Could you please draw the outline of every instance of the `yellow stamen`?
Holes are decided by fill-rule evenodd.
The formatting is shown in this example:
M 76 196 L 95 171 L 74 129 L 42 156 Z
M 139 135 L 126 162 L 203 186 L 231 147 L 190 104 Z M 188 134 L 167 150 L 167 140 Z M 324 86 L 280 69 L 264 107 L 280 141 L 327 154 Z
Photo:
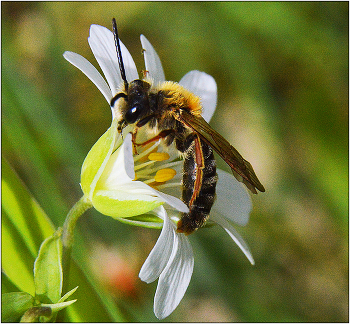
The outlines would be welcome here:
M 163 161 L 169 159 L 170 157 L 168 153 L 157 152 L 153 152 L 148 155 L 148 159 L 154 161 Z
M 165 182 L 170 180 L 176 175 L 176 171 L 174 169 L 166 168 L 164 169 L 158 170 L 154 178 L 156 182 Z

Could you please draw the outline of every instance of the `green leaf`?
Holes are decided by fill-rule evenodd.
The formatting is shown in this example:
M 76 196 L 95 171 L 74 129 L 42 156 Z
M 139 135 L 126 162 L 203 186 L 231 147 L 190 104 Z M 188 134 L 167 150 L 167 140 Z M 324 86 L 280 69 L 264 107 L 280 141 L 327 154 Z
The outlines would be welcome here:
M 1 290 L 2 294 L 12 292 L 18 292 L 20 291 L 18 287 L 12 282 L 4 272 L 2 272 L 1 275 Z
M 54 232 L 54 228 L 50 220 L 9 165 L 5 159 L 2 159 L 2 259 L 2 269 L 12 283 L 16 285 L 20 290 L 35 295 L 33 276 L 33 266 L 34 260 L 37 255 L 40 245 L 43 240 Z
M 40 301 L 44 303 L 49 301 L 56 304 L 60 299 L 62 290 L 62 284 L 63 278 L 61 257 L 62 259 L 62 253 L 61 230 L 58 230 L 50 237 L 43 242 L 40 248 L 38 256 L 34 264 L 34 279 L 36 296 Z
M 33 307 L 34 303 L 34 297 L 27 293 L 23 292 L 14 292 L 2 294 L 1 307 L 1 318 L 2 322 L 18 322 L 22 316 L 29 308 Z
M 58 303 L 52 304 L 41 304 L 42 307 L 50 307 L 52 311 L 53 312 L 57 312 L 63 309 L 76 302 L 77 300 L 75 299 L 70 301 Z
M 27 292 L 33 295 L 35 294 L 33 275 L 33 268 L 34 258 L 32 255 L 25 242 L 21 232 L 16 229 L 11 222 L 7 213 L 3 212 L 1 221 L 2 223 L 2 233 L 1 237 L 2 247 L 2 269 L 10 281 L 17 286 L 19 290 Z
M 2 158 L 2 207 L 15 227 L 22 235 L 27 246 L 34 258 L 37 255 L 38 249 L 42 241 L 53 233 L 54 228 L 49 218 L 30 194 L 27 189 L 9 165 L 6 159 Z
M 68 292 L 63 296 L 62 296 L 58 302 L 60 303 L 63 302 L 71 296 L 78 288 L 78 286 L 74 288 Z
M 68 166 L 74 168 L 74 173 L 78 177 L 79 166 L 85 154 L 71 132 L 72 128 L 62 122 L 62 109 L 56 110 L 52 96 L 41 92 L 37 82 L 33 82 L 32 77 L 25 76 L 21 71 L 20 65 L 8 50 L 2 54 L 2 124 L 3 154 L 15 165 L 12 161 L 16 161 L 16 170 L 20 170 L 27 184 L 36 198 L 46 211 L 50 211 L 50 216 L 54 222 L 58 222 L 69 206 L 65 200 L 59 178 L 55 172 L 55 166 L 59 164 L 64 168 Z M 60 61 L 65 61 L 60 54 Z M 55 199 L 47 199 L 48 195 Z

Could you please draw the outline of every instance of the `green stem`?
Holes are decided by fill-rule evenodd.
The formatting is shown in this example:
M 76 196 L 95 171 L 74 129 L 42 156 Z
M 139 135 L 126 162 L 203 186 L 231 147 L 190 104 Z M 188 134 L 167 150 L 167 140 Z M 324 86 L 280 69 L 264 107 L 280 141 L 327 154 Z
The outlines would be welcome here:
M 83 196 L 71 209 L 67 215 L 66 219 L 63 226 L 62 237 L 62 245 L 63 249 L 62 254 L 62 265 L 64 278 L 63 279 L 63 287 L 62 292 L 65 293 L 68 287 L 68 281 L 70 264 L 70 260 L 71 256 L 70 256 L 73 244 L 74 238 L 74 231 L 77 221 L 82 214 L 87 210 L 93 206 L 86 196 Z

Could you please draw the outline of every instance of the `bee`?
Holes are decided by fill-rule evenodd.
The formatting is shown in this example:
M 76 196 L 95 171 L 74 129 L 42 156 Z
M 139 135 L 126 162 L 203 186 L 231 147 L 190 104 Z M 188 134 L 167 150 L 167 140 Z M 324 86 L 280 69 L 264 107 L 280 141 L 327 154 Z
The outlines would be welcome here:
M 216 162 L 214 157 L 213 150 L 229 165 L 235 178 L 242 182 L 255 194 L 259 191 L 264 192 L 264 188 L 258 179 L 250 163 L 244 159 L 236 149 L 207 123 L 201 115 L 201 109 L 200 98 L 195 95 L 177 83 L 168 81 L 156 86 L 152 85 L 148 80 L 135 80 L 128 82 L 126 78 L 115 18 L 113 18 L 113 31 L 120 71 L 124 86 L 123 90 L 115 95 L 110 104 L 112 108 L 119 98 L 125 101 L 119 105 L 118 119 L 118 131 L 122 132 L 123 128 L 130 124 L 135 124 L 133 135 L 133 141 L 135 145 L 137 129 L 146 125 L 158 131 L 157 135 L 143 144 L 149 143 L 159 139 L 164 139 L 164 144 L 168 146 L 174 143 L 177 150 L 182 153 L 184 158 L 182 188 L 182 199 L 189 209 L 189 213 L 182 213 L 176 231 L 188 235 L 205 224 L 215 199 L 215 191 L 218 178 L 216 172 Z

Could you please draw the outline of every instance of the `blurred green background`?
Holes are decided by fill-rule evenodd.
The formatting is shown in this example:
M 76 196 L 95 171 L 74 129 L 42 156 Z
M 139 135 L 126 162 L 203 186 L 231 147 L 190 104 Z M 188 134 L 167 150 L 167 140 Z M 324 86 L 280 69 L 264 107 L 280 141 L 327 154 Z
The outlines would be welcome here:
M 250 246 L 257 265 L 252 266 L 221 228 L 202 229 L 190 237 L 195 255 L 195 267 L 191 283 L 179 307 L 164 321 L 325 322 L 348 322 L 348 17 L 348 2 L 2 2 L 2 152 L 55 224 L 61 226 L 69 209 L 82 195 L 79 185 L 80 167 L 90 148 L 110 125 L 111 117 L 109 106 L 99 91 L 80 71 L 65 61 L 62 55 L 65 50 L 79 53 L 97 66 L 87 42 L 90 24 L 98 24 L 111 28 L 111 18 L 116 17 L 121 39 L 131 53 L 140 71 L 144 68 L 139 35 L 144 34 L 153 45 L 161 58 L 167 79 L 177 81 L 188 71 L 196 69 L 210 73 L 218 83 L 218 106 L 211 125 L 227 138 L 253 166 L 267 192 L 252 197 L 254 207 L 248 226 L 238 229 Z M 137 279 L 138 272 L 159 235 L 159 231 L 128 226 L 92 210 L 79 220 L 74 256 L 87 272 L 96 277 L 131 321 L 156 321 L 152 306 L 156 283 L 148 285 Z M 224 162 L 218 161 L 219 167 L 228 170 Z M 83 295 L 77 302 L 84 302 Z

